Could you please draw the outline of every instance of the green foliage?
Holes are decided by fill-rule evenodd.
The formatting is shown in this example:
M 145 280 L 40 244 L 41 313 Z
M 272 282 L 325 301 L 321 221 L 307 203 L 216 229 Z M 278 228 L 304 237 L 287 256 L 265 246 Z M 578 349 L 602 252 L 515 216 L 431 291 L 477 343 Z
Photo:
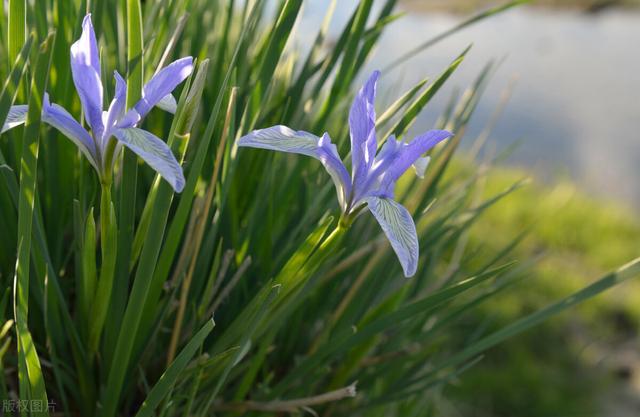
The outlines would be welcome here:
M 618 347 L 633 337 L 638 324 L 638 282 L 631 282 L 575 309 L 571 315 L 564 315 L 506 343 L 492 350 L 486 359 L 465 375 L 463 384 L 457 386 L 450 392 L 456 403 L 494 415 L 512 415 L 535 416 L 553 414 L 584 414 L 597 412 L 609 389 L 617 390 L 612 374 L 620 364 L 608 363 L 606 357 L 615 358 Z M 640 237 L 640 225 L 632 212 L 617 205 L 587 197 L 566 180 L 551 186 L 538 184 L 523 188 L 506 200 L 500 202 L 472 229 L 470 247 L 481 247 L 489 253 L 496 253 L 523 230 L 528 230 L 511 256 L 521 260 L 536 253 L 539 258 L 535 265 L 523 276 L 525 280 L 497 297 L 494 302 L 480 307 L 481 314 L 469 315 L 464 319 L 464 328 L 488 327 L 499 328 L 527 312 L 541 307 L 550 299 L 585 286 L 586 277 L 598 275 L 636 255 L 634 244 Z M 517 169 L 494 169 L 488 177 L 484 193 L 490 195 L 529 174 Z M 589 352 L 596 347 L 604 352 L 595 358 Z M 458 163 L 455 168 L 466 170 L 466 164 Z M 493 239 L 486 240 L 487 233 L 492 233 Z
M 500 292 L 516 283 L 532 262 L 510 263 L 517 236 L 498 243 L 492 251 L 468 253 L 473 226 L 500 201 L 510 199 L 520 182 L 484 195 L 485 169 L 451 170 L 453 158 L 491 71 L 489 65 L 465 94 L 454 98 L 438 124 L 458 134 L 432 153 L 433 164 L 422 182 L 407 174 L 398 184 L 397 195 L 416 220 L 422 251 L 417 276 L 407 281 L 375 222 L 362 216 L 348 230 L 335 220 L 339 212 L 326 174 L 317 162 L 259 151 L 238 150 L 234 141 L 252 128 L 284 123 L 300 129 L 331 132 L 340 149 L 348 147 L 347 112 L 362 69 L 383 29 L 394 21 L 395 0 L 360 2 L 333 45 L 326 38 L 334 2 L 306 60 L 297 61 L 298 52 L 287 48 L 304 1 L 280 0 L 271 16 L 265 1 L 180 0 L 172 1 L 85 1 L 9 2 L 12 11 L 0 25 L 0 33 L 9 35 L 0 52 L 16 59 L 13 69 L 1 68 L 0 121 L 16 98 L 30 101 L 27 125 L 1 135 L 0 225 L 8 238 L 0 240 L 0 286 L 2 290 L 0 346 L 1 392 L 17 391 L 22 399 L 52 399 L 63 414 L 165 416 L 294 412 L 313 407 L 331 415 L 431 415 L 436 395 L 475 363 L 483 351 L 639 273 L 637 261 L 589 286 L 552 295 L 561 301 L 514 318 L 493 329 L 480 327 L 461 338 L 455 327 L 470 313 L 476 314 Z M 174 57 L 191 55 L 197 58 L 197 70 L 182 88 L 175 117 L 152 111 L 143 126 L 166 141 L 185 170 L 186 186 L 180 195 L 127 151 L 117 157 L 114 177 L 101 182 L 78 150 L 58 133 L 39 124 L 44 90 L 79 119 L 81 111 L 69 74 L 68 47 L 77 37 L 84 11 L 93 12 L 104 68 L 127 69 L 127 103 L 139 98 L 144 81 Z M 404 135 L 462 62 L 469 49 L 451 52 L 452 64 L 431 82 L 425 81 L 397 96 L 391 105 L 379 109 L 378 131 Z M 41 37 L 56 26 L 58 36 L 47 38 L 39 54 L 31 53 L 21 9 L 29 29 Z M 443 36 L 513 6 L 509 4 L 474 17 Z M 12 318 L 10 296 L 16 290 Z

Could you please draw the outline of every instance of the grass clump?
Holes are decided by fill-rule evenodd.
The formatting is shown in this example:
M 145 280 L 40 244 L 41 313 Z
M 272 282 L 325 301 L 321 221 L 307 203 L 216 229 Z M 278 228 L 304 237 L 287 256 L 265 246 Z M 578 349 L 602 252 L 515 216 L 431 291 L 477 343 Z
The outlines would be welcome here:
M 435 127 L 455 131 L 455 136 L 431 152 L 432 162 L 423 181 L 407 174 L 397 183 L 396 196 L 415 219 L 421 250 L 416 276 L 407 281 L 373 219 L 357 218 L 348 230 L 337 223 L 339 211 L 322 167 L 305 160 L 261 152 L 239 152 L 236 139 L 256 128 L 284 124 L 315 132 L 330 131 L 340 151 L 349 149 L 347 114 L 361 70 L 385 27 L 395 21 L 395 1 L 362 0 L 334 43 L 325 39 L 334 1 L 310 51 L 303 58 L 286 48 L 304 4 L 303 0 L 279 0 L 271 13 L 265 1 L 186 0 L 149 2 L 134 0 L 24 2 L 12 0 L 0 26 L 0 53 L 17 59 L 11 68 L 1 67 L 0 119 L 4 122 L 13 105 L 29 101 L 27 124 L 4 133 L 0 139 L 0 223 L 7 232 L 0 241 L 1 398 L 19 398 L 41 406 L 51 400 L 56 413 L 89 416 L 172 416 L 252 413 L 275 414 L 317 410 L 325 415 L 431 415 L 441 390 L 477 363 L 482 352 L 638 274 L 640 261 L 630 262 L 580 290 L 552 297 L 557 302 L 525 313 L 495 329 L 481 327 L 462 338 L 455 330 L 460 320 L 518 281 L 531 262 L 511 262 L 517 238 L 497 244 L 497 255 L 474 256 L 468 251 L 474 225 L 496 204 L 520 188 L 519 182 L 488 196 L 481 192 L 488 173 L 484 168 L 449 175 L 449 169 L 492 68 L 488 66 L 463 95 L 455 96 Z M 38 121 L 45 91 L 79 121 L 82 110 L 71 79 L 68 51 L 87 12 L 91 12 L 99 42 L 102 66 L 126 73 L 128 106 L 143 94 L 142 85 L 175 57 L 195 56 L 195 70 L 176 93 L 175 116 L 153 110 L 141 125 L 163 140 L 180 163 L 186 181 L 180 194 L 130 151 L 114 152 L 113 182 L 105 184 L 73 143 Z M 379 110 L 378 132 L 403 138 L 417 117 L 463 62 L 468 50 L 451 52 L 451 64 L 430 80 L 395 96 L 396 102 Z M 113 80 L 104 79 L 105 91 L 114 91 Z M 27 32 L 34 37 L 32 52 Z

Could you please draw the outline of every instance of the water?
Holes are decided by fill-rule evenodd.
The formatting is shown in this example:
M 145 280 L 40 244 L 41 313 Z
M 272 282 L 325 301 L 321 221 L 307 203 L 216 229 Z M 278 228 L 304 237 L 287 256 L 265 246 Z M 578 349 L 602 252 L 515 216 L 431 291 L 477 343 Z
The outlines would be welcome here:
M 481 131 L 498 104 L 505 89 L 516 79 L 510 100 L 491 137 L 499 149 L 522 139 L 521 143 L 507 163 L 529 167 L 545 179 L 569 177 L 594 194 L 620 200 L 640 207 L 640 13 L 618 10 L 592 15 L 578 12 L 520 8 L 509 11 L 466 29 L 408 61 L 392 72 L 385 74 L 381 81 L 381 98 L 386 102 L 426 76 L 435 77 L 471 42 L 475 45 L 466 60 L 418 121 L 417 129 L 427 129 L 432 125 L 454 88 L 463 88 L 469 85 L 489 59 L 504 59 L 489 86 L 470 126 L 468 140 Z M 460 22 L 462 17 L 448 14 L 411 12 L 406 16 L 392 24 L 383 37 L 363 76 L 372 69 L 385 67 L 388 63 L 419 44 Z M 303 45 L 314 37 L 329 1 L 309 2 L 298 28 L 297 41 Z M 338 5 L 331 32 L 335 35 L 348 19 L 357 1 L 341 0 Z

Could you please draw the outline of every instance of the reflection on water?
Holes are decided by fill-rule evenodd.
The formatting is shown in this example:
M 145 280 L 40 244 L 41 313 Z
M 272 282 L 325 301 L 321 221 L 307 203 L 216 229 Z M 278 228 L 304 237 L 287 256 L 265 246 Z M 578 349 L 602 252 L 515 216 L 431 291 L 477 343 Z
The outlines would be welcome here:
M 497 71 L 472 122 L 469 134 L 479 133 L 500 101 L 500 96 L 513 78 L 517 77 L 516 86 L 508 105 L 491 138 L 501 147 L 522 139 L 522 143 L 512 156 L 509 162 L 531 167 L 542 175 L 567 175 L 581 183 L 589 190 L 640 205 L 640 52 L 640 13 L 627 11 L 613 11 L 595 15 L 535 9 L 519 8 L 495 17 L 463 31 L 407 62 L 382 78 L 381 97 L 385 96 L 384 86 L 393 86 L 393 97 L 398 95 L 397 85 L 401 84 L 403 90 L 426 76 L 435 77 L 469 42 L 474 44 L 471 53 L 450 81 L 447 89 L 442 90 L 419 122 L 417 128 L 426 129 L 432 125 L 453 89 L 468 86 L 488 60 L 506 58 Z M 410 49 L 459 22 L 461 17 L 442 14 L 424 14 L 410 13 L 388 29 L 366 71 L 384 66 Z M 310 1 L 298 28 L 298 38 L 304 44 L 314 36 L 327 7 L 328 1 Z M 340 0 L 332 27 L 336 31 L 347 21 L 357 1 Z

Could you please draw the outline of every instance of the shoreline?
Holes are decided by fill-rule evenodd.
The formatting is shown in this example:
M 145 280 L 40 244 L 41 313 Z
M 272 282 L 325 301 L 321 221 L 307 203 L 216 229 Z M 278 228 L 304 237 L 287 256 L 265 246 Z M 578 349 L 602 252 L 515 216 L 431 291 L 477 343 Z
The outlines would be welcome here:
M 640 0 L 537 0 L 523 5 L 531 8 L 559 11 L 574 11 L 588 13 L 598 13 L 617 9 L 640 10 Z M 416 13 L 442 12 L 458 14 L 468 14 L 501 4 L 502 2 L 497 2 L 489 0 L 400 0 L 399 7 L 403 10 Z

